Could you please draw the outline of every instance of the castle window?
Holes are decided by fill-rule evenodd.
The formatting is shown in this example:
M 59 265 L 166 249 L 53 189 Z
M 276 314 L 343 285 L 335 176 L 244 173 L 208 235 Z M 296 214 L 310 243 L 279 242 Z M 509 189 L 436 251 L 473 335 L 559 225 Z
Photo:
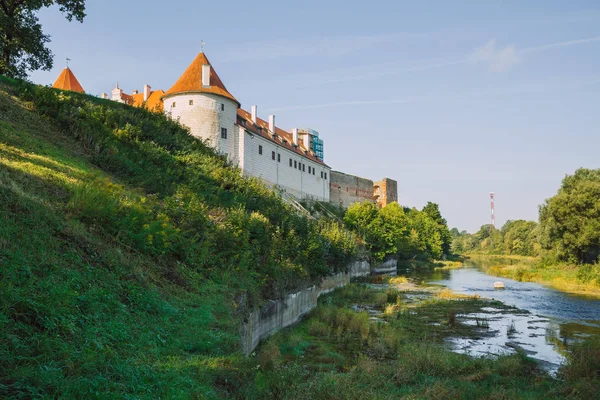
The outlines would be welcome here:
M 309 166 L 308 169 L 308 173 L 311 174 L 311 166 Z
M 173 102 L 172 104 L 172 108 L 175 108 L 176 106 L 176 102 Z
M 222 112 L 223 111 L 225 110 L 225 106 L 224 103 L 221 103 L 220 107 Z
M 324 175 L 324 179 L 327 180 L 327 174 L 325 171 Z
M 281 162 L 281 155 L 279 154 L 277 154 L 277 161 L 280 162 Z
M 323 171 L 321 171 L 321 178 L 323 178 Z
M 293 161 L 290 157 L 289 162 L 289 166 L 292 167 L 293 167 Z
M 302 165 L 302 171 L 305 172 L 305 166 L 307 165 L 303 164 Z
M 193 100 L 189 100 L 189 105 L 192 106 L 193 104 Z
M 275 160 L 275 153 L 276 155 L 275 151 L 272 151 L 272 160 Z
M 221 138 L 226 139 L 227 139 L 227 129 L 225 128 L 221 128 Z
M 262 145 L 259 145 L 258 152 L 261 156 L 263 154 L 263 150 Z
M 312 173 L 314 176 L 315 174 L 315 169 L 313 166 Z
M 294 160 L 294 168 L 298 169 L 297 168 L 297 162 L 298 161 Z

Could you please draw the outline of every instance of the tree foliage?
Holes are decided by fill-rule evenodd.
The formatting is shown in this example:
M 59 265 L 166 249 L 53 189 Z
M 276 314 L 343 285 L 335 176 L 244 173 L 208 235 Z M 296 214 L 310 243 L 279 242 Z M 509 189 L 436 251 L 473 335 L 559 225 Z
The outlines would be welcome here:
M 560 188 L 555 196 L 547 200 L 544 205 L 540 207 L 540 243 L 543 249 L 551 253 L 557 260 L 581 263 L 592 263 L 597 261 L 600 254 L 600 170 L 582 169 L 577 170 L 574 175 L 565 177 Z
M 393 202 L 380 210 L 374 203 L 365 202 L 363 203 L 356 203 L 349 207 L 344 218 L 345 225 L 361 237 L 372 254 L 374 261 L 379 262 L 390 257 L 396 257 L 400 259 L 437 259 L 448 253 L 444 251 L 444 239 L 447 238 L 449 250 L 450 234 L 436 204 L 430 202 L 423 211 L 403 207 Z
M 41 69 L 50 70 L 53 65 L 53 55 L 50 49 L 46 46 L 50 41 L 50 37 L 44 33 L 36 13 L 41 9 L 56 5 L 69 21 L 75 20 L 82 22 L 85 16 L 85 0 L 0 0 L 0 74 L 12 77 L 25 77 L 28 71 Z
M 490 224 L 482 225 L 478 232 L 472 234 L 468 234 L 464 231 L 455 236 L 452 243 L 452 250 L 456 253 L 461 253 L 476 252 L 481 253 L 532 256 L 538 255 L 539 251 L 539 246 L 537 242 L 537 225 L 534 221 L 516 220 L 510 220 L 505 223 L 501 229 L 497 229 Z

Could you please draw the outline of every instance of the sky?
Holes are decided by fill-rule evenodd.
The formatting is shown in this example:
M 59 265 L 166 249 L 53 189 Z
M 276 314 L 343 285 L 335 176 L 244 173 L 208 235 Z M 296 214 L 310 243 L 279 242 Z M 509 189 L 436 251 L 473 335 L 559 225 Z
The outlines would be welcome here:
M 52 84 L 70 57 L 70 66 L 88 94 L 108 93 L 117 83 L 128 93 L 147 84 L 167 91 L 192 61 L 205 41 L 204 51 L 227 88 L 247 109 L 256 104 L 261 118 L 275 113 L 277 125 L 285 129 L 306 127 L 318 130 L 325 143 L 325 162 L 335 170 L 375 180 L 387 177 L 397 180 L 401 205 L 422 208 L 428 201 L 437 202 L 450 227 L 473 232 L 490 221 L 490 191 L 496 192 L 496 226 L 500 226 L 509 219 L 537 220 L 539 205 L 556 193 L 564 176 L 581 167 L 600 169 L 600 2 L 571 0 L 487 1 L 339 1 L 335 0 L 214 2 L 186 0 L 157 1 L 139 0 L 87 0 L 87 16 L 83 24 L 67 21 L 56 8 L 44 10 L 38 15 L 46 33 L 51 36 L 55 62 L 53 70 L 32 72 L 30 79 L 39 84 Z

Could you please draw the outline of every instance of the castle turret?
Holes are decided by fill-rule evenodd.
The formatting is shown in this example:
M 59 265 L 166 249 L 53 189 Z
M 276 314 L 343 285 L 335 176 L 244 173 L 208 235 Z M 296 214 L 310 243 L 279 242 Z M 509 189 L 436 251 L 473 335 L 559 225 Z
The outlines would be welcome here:
M 234 129 L 239 103 L 234 96 L 230 94 L 203 52 L 201 51 L 173 86 L 167 90 L 162 98 L 164 105 L 164 110 L 166 114 L 179 121 L 190 129 L 192 135 L 206 140 L 220 152 L 233 155 L 234 149 Z
M 53 88 L 64 90 L 72 91 L 74 92 L 85 93 L 84 90 L 75 76 L 69 67 L 65 67 L 53 85 Z

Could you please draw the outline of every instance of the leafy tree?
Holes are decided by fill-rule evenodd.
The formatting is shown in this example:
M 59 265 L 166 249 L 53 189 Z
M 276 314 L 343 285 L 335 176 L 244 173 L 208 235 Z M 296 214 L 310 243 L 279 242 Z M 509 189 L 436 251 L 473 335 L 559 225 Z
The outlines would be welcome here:
M 40 9 L 58 5 L 60 9 L 65 15 L 66 19 L 70 21 L 74 18 L 81 23 L 85 16 L 85 0 L 0 0 L 0 74 L 20 78 L 24 78 L 29 70 L 50 70 L 53 65 L 53 55 L 51 50 L 45 46 L 50 41 L 50 37 L 42 32 L 42 27 L 36 14 Z
M 582 169 L 577 170 L 574 175 L 565 177 L 562 182 L 562 186 L 554 197 L 547 199 L 544 205 L 540 207 L 540 222 L 539 233 L 541 246 L 559 260 L 581 263 L 592 263 L 598 260 L 600 253 L 600 170 Z
M 439 210 L 438 204 L 429 202 L 424 207 L 422 211 L 432 220 L 436 223 L 438 227 L 438 231 L 440 238 L 442 242 L 442 250 L 443 254 L 449 254 L 451 249 L 452 237 L 447 225 L 447 221 L 443 218 Z
M 504 252 L 508 254 L 513 254 L 527 256 L 535 255 L 536 243 L 536 235 L 535 235 L 537 223 L 533 221 L 518 220 L 514 221 L 508 220 L 501 229 Z

